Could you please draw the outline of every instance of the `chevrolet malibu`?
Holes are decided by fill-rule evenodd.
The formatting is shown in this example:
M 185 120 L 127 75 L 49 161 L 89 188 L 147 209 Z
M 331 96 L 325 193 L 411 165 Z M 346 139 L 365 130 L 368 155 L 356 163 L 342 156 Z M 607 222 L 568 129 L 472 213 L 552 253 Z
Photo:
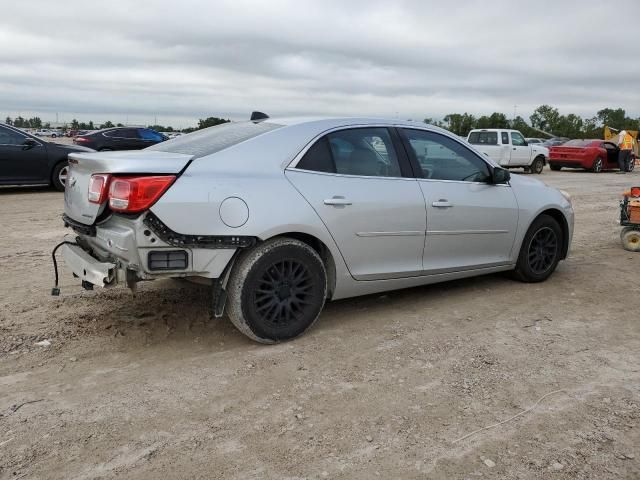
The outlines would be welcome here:
M 65 193 L 64 224 L 72 229 L 61 246 L 66 264 L 86 289 L 124 284 L 132 289 L 140 281 L 177 276 L 210 285 L 215 316 L 226 314 L 239 330 L 257 342 L 270 343 L 295 338 L 316 322 L 326 301 L 504 271 L 525 282 L 545 281 L 568 252 L 572 236 L 574 215 L 569 195 L 528 177 L 512 175 L 465 142 L 446 131 L 420 123 L 362 118 L 302 119 L 267 119 L 225 124 L 173 139 L 140 151 L 70 154 L 69 180 Z

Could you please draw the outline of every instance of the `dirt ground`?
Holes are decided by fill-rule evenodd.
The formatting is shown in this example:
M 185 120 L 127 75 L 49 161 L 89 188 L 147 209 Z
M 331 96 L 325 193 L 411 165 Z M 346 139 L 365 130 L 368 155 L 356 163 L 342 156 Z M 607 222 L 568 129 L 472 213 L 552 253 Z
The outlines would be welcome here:
M 640 255 L 624 251 L 619 242 L 618 197 L 625 188 L 640 183 L 640 174 L 546 172 L 538 178 L 572 193 L 576 214 L 575 236 L 570 256 L 546 284 L 525 285 L 497 275 L 330 303 L 313 330 L 298 340 L 274 346 L 257 345 L 238 333 L 227 320 L 208 320 L 205 288 L 168 281 L 142 284 L 135 296 L 124 288 L 85 292 L 67 270 L 62 273 L 62 297 L 49 296 L 54 277 L 49 253 L 65 232 L 61 225 L 62 195 L 47 189 L 0 189 L 0 479 L 187 478 L 214 479 L 310 478 L 577 479 L 640 478 L 640 295 L 637 291 Z M 497 427 L 455 442 L 477 429 L 509 419 L 551 392 L 531 411 Z M 51 346 L 35 345 L 47 339 Z

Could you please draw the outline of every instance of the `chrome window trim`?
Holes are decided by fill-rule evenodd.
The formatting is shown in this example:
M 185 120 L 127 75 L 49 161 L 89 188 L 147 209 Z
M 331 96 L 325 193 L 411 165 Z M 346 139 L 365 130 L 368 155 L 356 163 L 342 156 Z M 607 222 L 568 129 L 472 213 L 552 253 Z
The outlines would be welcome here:
M 291 167 L 287 167 L 285 171 L 297 172 L 320 175 L 336 177 L 369 179 L 390 180 L 417 181 L 416 177 L 401 177 L 379 176 L 371 176 L 357 175 L 343 174 L 327 172 L 322 172 L 311 170 L 295 168 Z

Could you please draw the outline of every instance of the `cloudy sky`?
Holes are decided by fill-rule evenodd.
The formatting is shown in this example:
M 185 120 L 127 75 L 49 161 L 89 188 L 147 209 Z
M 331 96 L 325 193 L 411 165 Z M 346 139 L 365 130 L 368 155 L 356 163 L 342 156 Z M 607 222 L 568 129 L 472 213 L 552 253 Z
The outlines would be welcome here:
M 624 107 L 632 116 L 640 116 L 640 0 L 561 0 L 464 0 L 450 1 L 302 0 L 228 1 L 224 0 L 86 1 L 3 1 L 0 29 L 0 116 L 38 114 L 45 120 L 85 120 L 139 123 L 160 123 L 186 127 L 205 115 L 244 119 L 256 108 L 275 116 L 296 114 L 365 115 L 419 119 L 427 117 L 440 118 L 450 112 L 490 113 L 498 110 L 513 116 L 514 104 L 525 118 L 541 103 L 556 105 L 563 112 L 590 116 L 603 107 Z

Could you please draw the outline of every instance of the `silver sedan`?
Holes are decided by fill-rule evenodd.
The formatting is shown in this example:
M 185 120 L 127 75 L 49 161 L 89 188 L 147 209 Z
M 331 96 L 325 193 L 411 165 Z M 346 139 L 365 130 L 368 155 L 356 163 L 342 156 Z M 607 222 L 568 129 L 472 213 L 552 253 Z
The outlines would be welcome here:
M 86 288 L 113 286 L 120 283 L 133 288 L 138 281 L 169 277 L 181 277 L 211 285 L 215 316 L 226 314 L 239 330 L 258 342 L 271 343 L 294 338 L 309 329 L 319 317 L 325 301 L 509 270 L 520 281 L 537 282 L 547 279 L 567 255 L 572 237 L 574 216 L 569 195 L 530 177 L 512 175 L 451 133 L 422 123 L 363 118 L 262 118 L 256 121 L 229 123 L 195 132 L 140 151 L 70 154 L 64 221 L 74 232 L 66 236 L 63 251 L 66 263 Z

